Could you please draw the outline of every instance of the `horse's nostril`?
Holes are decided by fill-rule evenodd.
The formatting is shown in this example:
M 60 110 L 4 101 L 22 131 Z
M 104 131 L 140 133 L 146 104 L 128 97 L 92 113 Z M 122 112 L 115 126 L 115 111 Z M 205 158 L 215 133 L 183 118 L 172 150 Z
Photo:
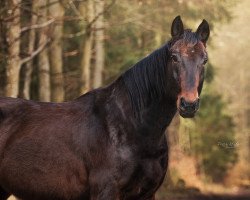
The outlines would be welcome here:
M 184 98 L 182 97 L 181 96 L 180 103 L 180 108 L 183 110 L 187 109 L 186 108 L 186 102 Z
M 180 99 L 180 109 L 184 111 L 191 112 L 197 111 L 199 107 L 199 99 L 195 100 L 194 102 L 190 102 L 186 101 L 183 97 Z

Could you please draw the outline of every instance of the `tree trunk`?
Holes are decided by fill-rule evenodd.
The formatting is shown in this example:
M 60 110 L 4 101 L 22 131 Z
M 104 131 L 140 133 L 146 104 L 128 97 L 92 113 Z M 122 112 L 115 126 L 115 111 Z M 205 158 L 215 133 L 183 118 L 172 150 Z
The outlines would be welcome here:
M 103 18 L 104 4 L 104 0 L 96 0 L 95 3 L 95 16 L 98 17 L 95 23 L 95 35 L 94 33 L 95 39 L 95 65 L 94 72 L 93 87 L 96 88 L 101 86 L 103 81 L 104 60 L 104 25 Z
M 51 92 L 50 91 L 50 68 L 48 54 L 48 49 L 46 48 L 39 54 L 38 59 L 38 65 L 39 71 L 38 69 L 39 77 L 39 100 L 42 101 L 50 101 Z M 38 20 L 38 23 L 41 24 L 47 21 L 47 2 L 43 0 L 39 0 L 40 13 L 39 11 L 40 16 Z M 46 27 L 42 29 L 41 29 L 39 33 L 39 42 L 38 46 L 40 46 L 46 42 L 48 38 L 47 34 L 48 32 L 48 28 Z
M 0 12 L 0 96 L 4 96 L 5 94 L 5 80 L 6 76 L 5 75 L 5 70 L 4 72 L 6 65 L 7 50 L 6 34 L 6 26 L 3 19 L 4 19 L 6 15 L 5 12 Z M 5 9 L 6 7 L 6 2 L 4 1 L 0 1 L 0 8 Z
M 23 98 L 28 99 L 30 99 L 30 91 L 31 77 L 33 69 L 33 60 L 32 60 L 28 62 L 23 66 L 24 68 L 24 82 L 22 94 Z M 32 55 L 30 54 L 34 51 L 35 39 L 36 38 L 35 29 L 31 29 L 30 31 L 29 29 L 28 39 L 29 37 L 28 50 L 28 55 Z M 30 24 L 33 25 L 37 23 L 37 19 L 38 19 L 36 14 L 38 9 L 37 6 L 38 0 L 33 0 L 32 3 L 32 11 L 31 15 Z
M 81 60 L 81 80 L 80 93 L 82 94 L 90 90 L 90 73 L 91 57 L 92 53 L 93 37 L 93 30 L 92 25 L 90 25 L 94 18 L 94 7 L 93 2 L 92 0 L 88 0 L 87 5 L 86 13 L 87 29 L 87 33 L 85 38 L 85 42 L 83 44 L 82 51 L 83 49 L 83 54 Z M 84 15 L 84 4 L 85 3 L 81 2 L 79 12 L 80 10 L 81 15 Z
M 50 0 L 51 6 L 50 4 L 49 11 L 49 16 L 56 19 L 56 23 L 51 32 L 52 42 L 50 48 L 49 47 L 50 54 L 49 58 L 50 58 L 51 82 L 52 91 L 51 94 L 51 100 L 55 102 L 60 102 L 64 101 L 64 89 L 63 72 L 63 68 L 62 47 L 63 25 L 64 8 L 60 1 L 56 3 L 52 3 L 55 2 Z
M 8 54 L 6 70 L 6 76 L 7 74 L 6 80 L 5 95 L 11 97 L 17 97 L 18 95 L 19 83 L 19 76 L 21 65 L 19 54 L 20 52 L 20 33 L 21 29 L 20 22 L 20 6 L 21 0 L 7 0 L 6 3 L 8 9 L 7 14 L 8 22 L 6 23 L 7 29 L 6 38 L 7 36 L 8 50 Z

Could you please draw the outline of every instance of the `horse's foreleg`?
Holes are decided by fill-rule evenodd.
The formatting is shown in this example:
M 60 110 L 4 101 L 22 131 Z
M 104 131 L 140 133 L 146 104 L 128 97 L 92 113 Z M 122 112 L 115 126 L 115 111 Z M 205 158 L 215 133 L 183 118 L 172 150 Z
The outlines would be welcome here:
M 113 177 L 110 177 L 109 173 L 100 173 L 99 171 L 99 173 L 92 175 L 89 180 L 90 182 L 90 190 L 91 200 L 119 200 L 119 193 L 118 188 Z
M 7 200 L 10 195 L 10 194 L 0 187 L 0 200 Z
M 95 190 L 95 193 L 93 189 L 91 192 L 91 200 L 119 200 L 119 196 L 118 195 L 113 188 L 103 188 L 103 190 L 101 191 L 99 191 Z
M 155 195 L 153 195 L 153 196 L 147 199 L 148 200 L 155 200 Z

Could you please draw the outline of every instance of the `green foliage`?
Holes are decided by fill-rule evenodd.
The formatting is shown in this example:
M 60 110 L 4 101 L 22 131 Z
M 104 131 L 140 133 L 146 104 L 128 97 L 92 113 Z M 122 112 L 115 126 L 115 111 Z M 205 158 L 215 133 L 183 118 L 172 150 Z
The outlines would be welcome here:
M 230 10 L 234 1 L 220 1 L 216 0 L 206 1 L 199 1 L 195 0 L 185 1 L 181 0 L 177 1 L 169 0 L 162 0 L 154 1 L 150 0 L 140 1 L 134 1 L 130 0 L 128 1 L 117 1 L 113 7 L 111 12 L 107 13 L 105 17 L 109 26 L 107 30 L 106 49 L 106 58 L 105 79 L 107 83 L 112 80 L 121 72 L 130 67 L 143 57 L 166 42 L 170 36 L 170 28 L 173 18 L 178 15 L 181 15 L 187 27 L 196 27 L 204 17 L 207 20 L 212 28 L 214 23 L 228 21 L 231 19 Z M 208 77 L 212 74 L 208 71 Z
M 136 32 L 136 28 L 132 25 L 134 24 L 129 24 L 126 28 L 116 29 L 111 29 L 109 34 L 112 35 L 112 40 L 108 40 L 106 44 L 106 49 L 107 53 L 106 56 L 106 60 L 107 66 L 105 76 L 106 80 L 110 81 L 122 71 L 124 71 L 134 64 L 139 60 L 140 56 L 140 50 L 138 50 L 137 37 Z
M 229 7 L 229 0 L 223 1 L 214 0 L 208 1 L 200 1 L 194 0 L 186 1 L 180 0 L 176 1 L 170 0 L 161 0 L 155 1 L 151 0 L 135 1 L 129 0 L 127 1 L 116 1 L 109 11 L 104 13 L 105 23 L 105 55 L 104 84 L 108 84 L 124 71 L 133 65 L 142 58 L 166 42 L 170 36 L 170 28 L 173 18 L 177 15 L 181 15 L 187 27 L 197 27 L 197 25 L 203 18 L 207 19 L 213 28 L 213 23 L 217 23 L 223 21 L 228 21 L 231 17 Z M 77 92 L 79 88 L 75 88 L 79 84 L 80 64 L 80 60 L 83 55 L 83 45 L 85 41 L 85 34 L 70 38 L 64 37 L 63 45 L 64 51 L 64 70 L 66 82 L 66 99 L 71 99 L 78 96 Z M 65 6 L 65 12 L 64 31 L 64 36 L 80 32 L 84 32 L 87 26 L 85 19 L 85 15 L 83 20 L 71 20 L 78 17 L 74 10 L 69 6 Z M 76 9 L 79 9 L 79 4 L 75 2 Z M 107 6 L 110 4 L 111 0 L 107 2 Z M 96 53 L 93 50 L 93 55 Z
M 201 169 L 203 169 L 205 174 L 209 176 L 213 181 L 218 182 L 222 181 L 227 172 L 228 169 L 235 163 L 237 158 L 235 140 L 234 125 L 231 117 L 224 113 L 225 108 L 225 104 L 222 100 L 220 95 L 214 94 L 206 94 L 202 96 L 201 103 L 201 107 L 195 120 L 195 125 L 191 133 L 191 141 L 193 153 L 196 155 L 199 160 L 201 165 Z

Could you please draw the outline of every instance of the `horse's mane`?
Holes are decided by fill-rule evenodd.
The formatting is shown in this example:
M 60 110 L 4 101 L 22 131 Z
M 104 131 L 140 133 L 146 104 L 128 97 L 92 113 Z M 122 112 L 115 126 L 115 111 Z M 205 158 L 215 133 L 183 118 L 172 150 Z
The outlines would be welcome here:
M 180 38 L 172 39 L 160 48 L 141 60 L 128 70 L 122 75 L 123 79 L 128 90 L 134 112 L 138 116 L 140 110 L 146 107 L 150 104 L 154 102 L 159 102 L 163 98 L 167 91 L 167 63 L 170 56 L 169 49 L 177 40 L 181 39 L 185 42 L 195 45 L 199 40 L 198 36 L 193 32 L 189 29 L 186 29 Z
M 139 111 L 154 101 L 158 101 L 162 97 L 165 90 L 166 84 L 166 67 L 168 59 L 169 50 L 168 49 L 168 43 L 159 49 L 158 49 L 137 63 L 131 68 L 122 75 L 123 79 L 128 90 L 134 112 L 138 114 Z

